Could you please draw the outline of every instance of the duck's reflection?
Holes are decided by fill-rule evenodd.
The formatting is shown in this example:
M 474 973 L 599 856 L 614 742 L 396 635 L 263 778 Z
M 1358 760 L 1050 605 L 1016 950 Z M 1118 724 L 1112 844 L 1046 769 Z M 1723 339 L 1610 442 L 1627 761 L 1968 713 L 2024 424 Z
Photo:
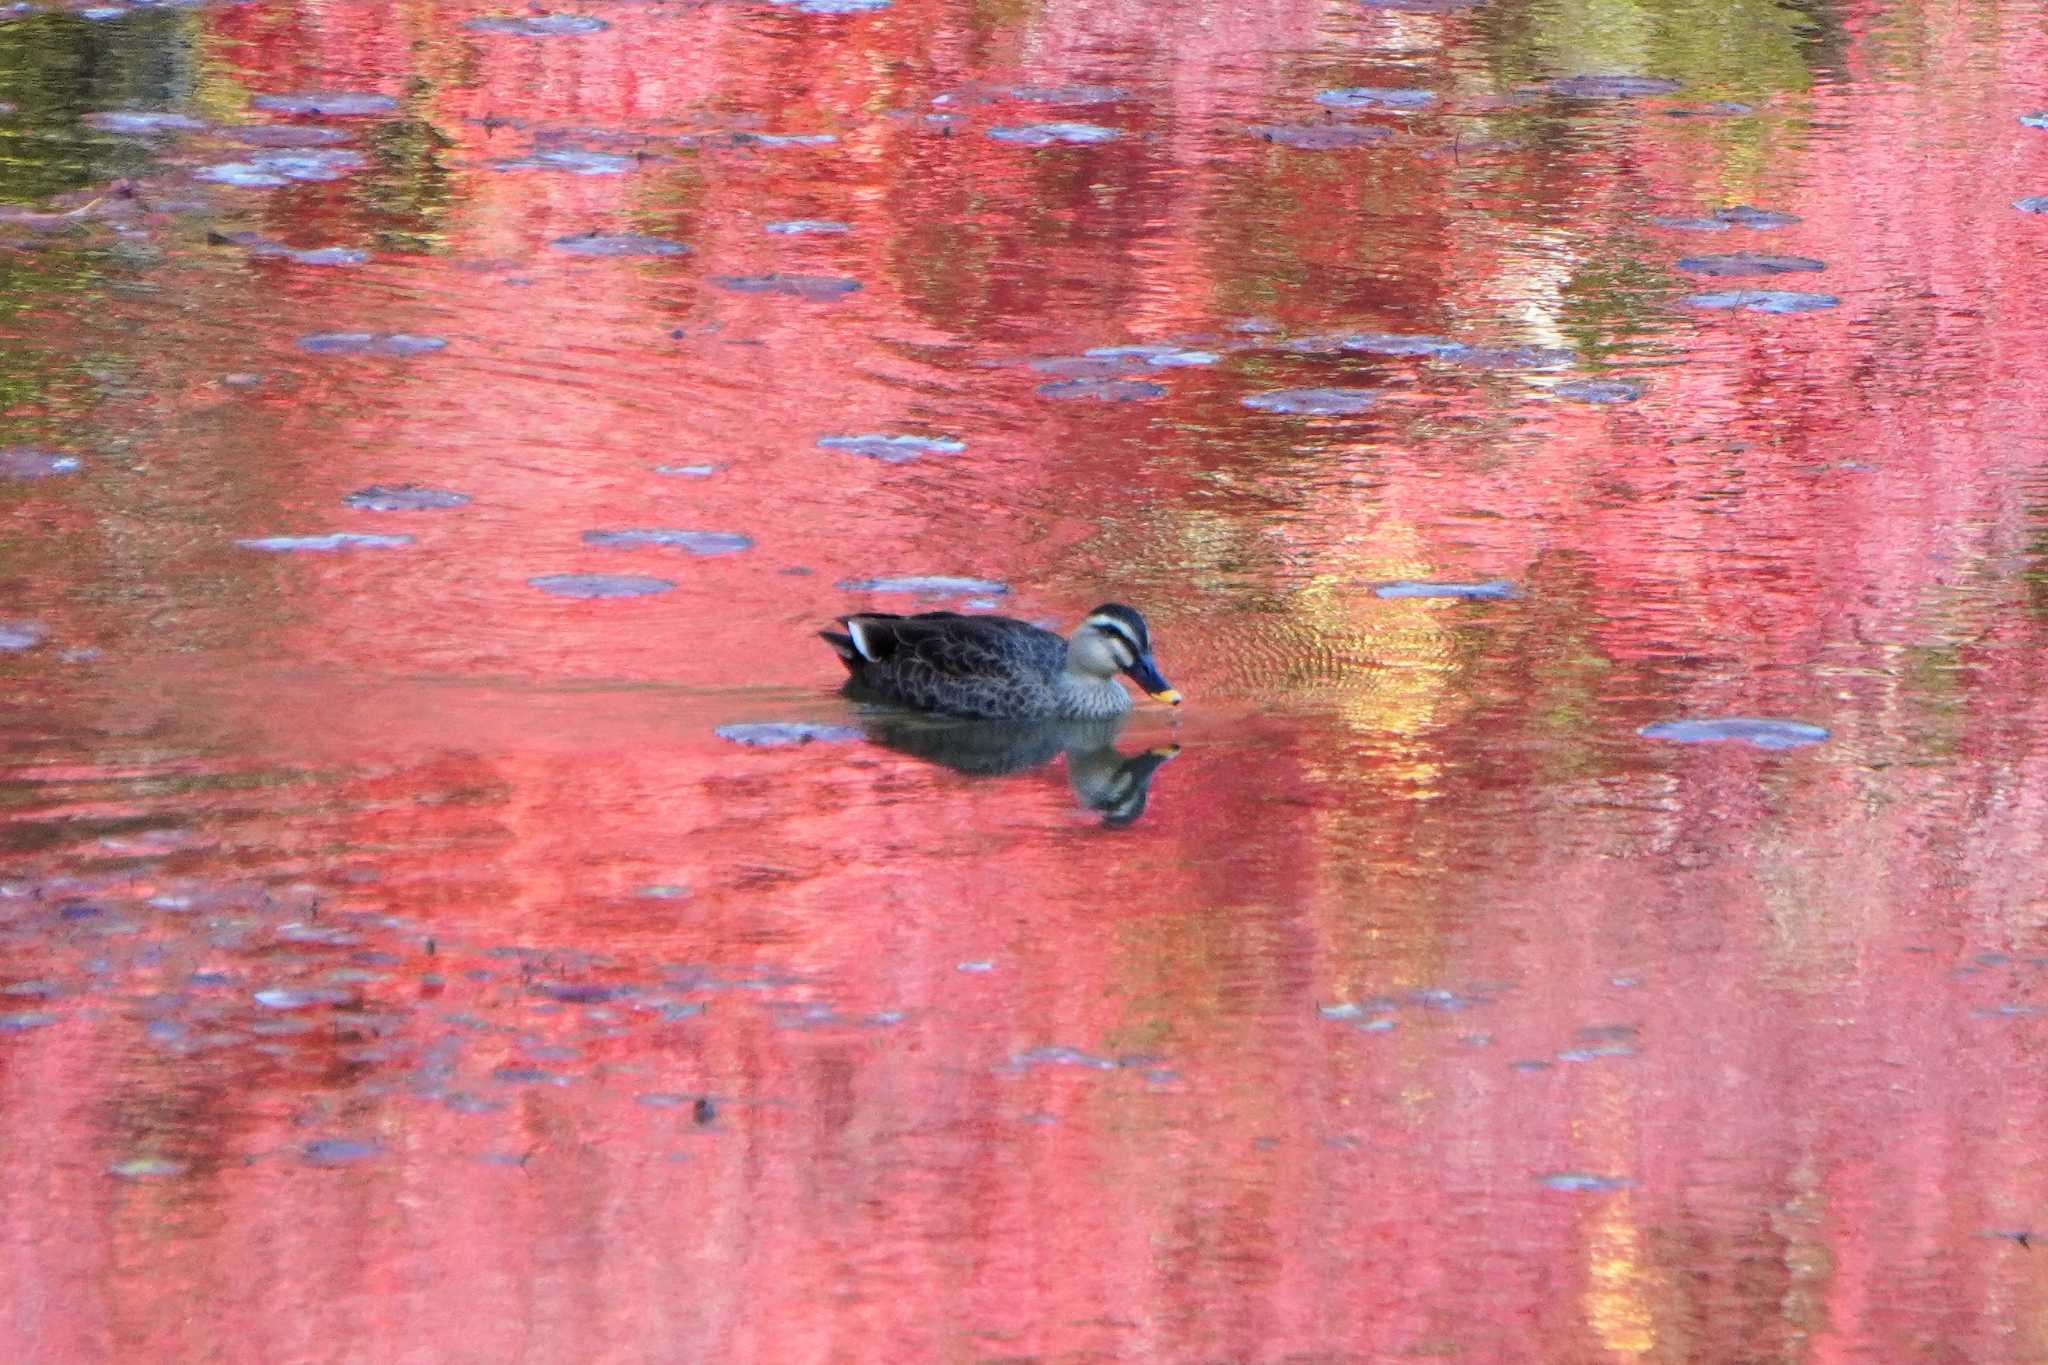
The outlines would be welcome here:
M 973 776 L 1004 776 L 1033 770 L 1064 755 L 1069 783 L 1082 807 L 1101 814 L 1106 827 L 1126 827 L 1144 815 L 1153 774 L 1180 750 L 1176 743 L 1126 755 L 1114 745 L 1124 721 L 971 721 L 892 712 L 871 712 L 861 718 L 861 727 L 872 743 Z

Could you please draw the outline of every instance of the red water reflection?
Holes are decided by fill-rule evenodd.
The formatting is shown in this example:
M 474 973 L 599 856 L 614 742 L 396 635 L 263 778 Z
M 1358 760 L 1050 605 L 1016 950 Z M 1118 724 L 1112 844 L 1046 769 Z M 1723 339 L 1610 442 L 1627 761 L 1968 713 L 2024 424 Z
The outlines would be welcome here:
M 343 122 L 367 163 L 334 181 L 231 191 L 192 173 L 245 152 L 207 134 L 158 145 L 133 214 L 19 256 L 6 278 L 10 439 L 59 441 L 88 459 L 78 478 L 0 486 L 18 533 L 7 614 L 45 622 L 50 644 L 6 659 L 0 1078 L 10 1360 L 2042 1360 L 2042 917 L 2041 390 L 2044 221 L 2010 205 L 2048 189 L 2048 135 L 2021 126 L 2046 49 L 2039 5 L 2001 11 L 1499 8 L 1440 14 L 1282 4 L 1162 11 L 1103 1 L 1020 9 L 902 0 L 875 15 L 815 16 L 760 5 L 606 7 L 603 33 L 536 40 L 466 31 L 479 9 L 252 4 L 189 16 L 188 107 L 224 122 L 254 93 L 371 88 L 401 100 L 396 116 Z M 849 723 L 815 627 L 870 597 L 840 583 L 910 573 L 1000 580 L 1006 610 L 1067 620 L 1108 595 L 1145 607 L 1187 714 L 1141 713 L 1121 748 L 1182 743 L 1128 830 L 1079 808 L 1060 765 L 988 779 L 860 741 L 752 750 L 716 735 L 735 722 Z M 1381 330 L 1566 349 L 1571 376 L 1632 375 L 1646 396 L 1612 408 L 1556 400 L 1558 377 L 1336 351 L 1304 338 Z M 1825 273 L 1753 282 L 1839 296 L 1814 315 L 1697 312 L 1675 258 L 1742 249 L 1818 256 Z M 1219 363 L 1157 371 L 1152 402 L 1053 402 L 1028 362 L 1122 342 L 1211 348 Z M 1298 151 L 1246 129 L 1327 120 L 1315 92 L 1358 85 L 1435 89 L 1437 110 L 1356 118 L 1391 135 L 1351 151 Z M 1833 738 L 1782 754 L 1641 740 L 1644 723 L 1713 714 L 1802 718 Z M 1548 75 L 1627 67 L 1690 83 L 1671 100 L 1564 103 L 1535 90 Z M 754 546 L 726 557 L 598 548 L 582 533 L 640 526 L 743 532 Z M 1379 389 L 1364 418 L 1302 420 L 1247 410 L 1246 395 L 1311 384 Z M 207 229 L 375 249 L 354 271 L 246 259 Z M 435 335 L 447 350 L 406 360 L 308 355 L 298 338 L 341 329 Z M 898 466 L 818 447 L 821 435 L 945 433 L 968 450 Z M 642 600 L 564 601 L 528 586 L 552 573 L 658 574 L 676 588 Z M 339 531 L 416 536 L 400 550 L 266 557 L 236 539 Z M 549 245 L 594 230 L 685 242 L 680 259 L 588 259 Z M 454 512 L 364 513 L 345 494 L 408 482 L 469 494 Z M 1377 583 L 1512 580 L 1508 603 L 1385 600 Z M 991 126 L 1099 123 L 1118 141 L 1034 150 L 989 139 Z M 1655 227 L 1737 202 L 1799 215 L 1775 232 Z M 772 272 L 859 282 L 832 302 L 721 286 Z M 493 167 L 554 150 L 624 158 L 610 175 Z M 1018 100 L 1015 86 L 1119 86 L 1091 104 Z M 791 218 L 844 221 L 843 235 L 769 234 Z M 1634 61 L 1585 35 L 1634 33 Z

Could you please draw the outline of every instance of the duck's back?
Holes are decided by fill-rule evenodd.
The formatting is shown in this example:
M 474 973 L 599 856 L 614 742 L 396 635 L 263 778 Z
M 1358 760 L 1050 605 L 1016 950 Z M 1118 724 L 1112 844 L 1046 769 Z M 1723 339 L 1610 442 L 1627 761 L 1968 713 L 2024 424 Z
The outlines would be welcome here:
M 916 615 L 862 614 L 842 618 L 847 634 L 822 633 L 847 665 L 854 686 L 881 699 L 926 710 L 967 717 L 993 719 L 1043 717 L 1059 713 L 1057 683 L 1065 668 L 1067 644 L 1059 635 L 1013 618 L 937 612 Z

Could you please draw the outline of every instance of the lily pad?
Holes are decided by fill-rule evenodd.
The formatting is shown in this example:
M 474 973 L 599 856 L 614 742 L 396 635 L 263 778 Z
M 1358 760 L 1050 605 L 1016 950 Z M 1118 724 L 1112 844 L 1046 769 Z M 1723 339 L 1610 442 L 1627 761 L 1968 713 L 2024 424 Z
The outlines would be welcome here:
M 297 149 L 333 146 L 351 141 L 351 134 L 341 129 L 313 125 L 261 124 L 227 128 L 220 131 L 235 140 L 253 146 L 272 149 Z
M 1748 252 L 1681 258 L 1677 263 L 1678 270 L 1693 274 L 1721 277 L 1771 275 L 1790 273 L 1811 273 L 1825 270 L 1825 263 L 1817 259 L 1799 256 L 1767 255 Z
M 913 594 L 927 596 L 1000 596 L 1008 593 L 1008 586 L 1000 582 L 973 578 L 938 575 L 887 577 L 841 581 L 836 586 L 843 591 L 869 593 Z
M 1042 384 L 1035 390 L 1040 396 L 1065 401 L 1090 400 L 1108 402 L 1125 402 L 1149 400 L 1165 396 L 1168 391 L 1164 386 L 1147 381 L 1103 378 L 1074 378 Z
M 470 496 L 462 493 L 410 484 L 388 486 L 374 485 L 350 493 L 343 499 L 347 505 L 363 510 L 380 512 L 446 510 L 468 505 L 472 500 Z
M 1448 582 L 1400 581 L 1378 586 L 1374 592 L 1382 599 L 1420 599 L 1443 598 L 1466 600 L 1512 600 L 1519 596 L 1515 586 L 1507 580 L 1487 580 L 1466 583 Z
M 1832 295 L 1786 291 L 1758 290 L 1739 290 L 1691 295 L 1682 301 L 1686 306 L 1707 310 L 1738 310 L 1774 314 L 1787 314 L 1823 311 L 1839 306 L 1840 300 Z
M 31 481 L 74 474 L 82 468 L 81 461 L 76 457 L 36 447 L 19 446 L 15 447 L 0 447 L 0 480 L 19 481 Z
M 1607 1193 L 1635 1188 L 1636 1182 L 1625 1178 L 1607 1177 L 1581 1173 L 1558 1173 L 1542 1177 L 1542 1183 L 1550 1189 L 1578 1193 Z
M 257 95 L 251 101 L 251 106 L 265 111 L 299 115 L 335 117 L 364 117 L 388 114 L 397 111 L 398 101 L 391 97 L 373 93 L 339 91 L 335 92 L 305 92 L 277 95 Z
M 1567 98 L 1582 99 L 1627 99 L 1659 96 L 1673 93 L 1682 88 L 1682 83 L 1673 79 L 1620 74 L 1593 74 L 1558 78 L 1547 83 L 1549 93 Z
M 1781 751 L 1820 743 L 1830 738 L 1830 732 L 1823 727 L 1796 721 L 1739 717 L 1705 719 L 1691 719 L 1656 723 L 1642 727 L 1637 733 L 1646 738 L 1686 743 L 1741 742 L 1764 750 Z
M 1351 87 L 1323 91 L 1315 97 L 1315 102 L 1326 107 L 1347 110 L 1380 109 L 1411 111 L 1427 108 L 1436 102 L 1438 96 L 1432 91 L 1400 88 Z
M 528 580 L 529 586 L 556 596 L 588 600 L 643 597 L 667 592 L 676 586 L 672 581 L 648 576 L 596 574 L 558 574 L 540 576 Z
M 1249 396 L 1242 400 L 1244 406 L 1262 412 L 1291 415 L 1331 416 L 1361 413 L 1372 407 L 1377 396 L 1376 391 L 1354 388 L 1327 387 L 1278 390 Z
M 1437 352 L 1437 357 L 1445 362 L 1488 371 L 1525 371 L 1555 369 L 1572 364 L 1576 358 L 1573 352 L 1558 348 L 1534 346 L 1482 347 L 1459 344 Z
M 551 244 L 554 249 L 578 255 L 598 257 L 673 257 L 688 254 L 691 249 L 684 244 L 656 237 L 631 234 L 600 234 L 595 232 L 555 239 Z
M 1116 129 L 1081 123 L 1045 123 L 1029 125 L 1002 126 L 989 129 L 987 134 L 991 139 L 1007 143 L 1038 147 L 1058 145 L 1083 145 L 1104 143 L 1118 139 L 1121 135 Z
M 1092 348 L 1085 353 L 1086 358 L 1119 362 L 1136 362 L 1147 368 L 1179 368 L 1214 365 L 1222 358 L 1215 352 L 1163 344 L 1134 344 Z
M 821 448 L 847 453 L 891 464 L 904 464 L 932 455 L 946 455 L 962 453 L 967 448 L 965 443 L 951 438 L 892 434 L 867 434 L 822 437 L 815 443 Z
M 399 548 L 414 543 L 414 538 L 408 535 L 390 535 L 335 533 L 323 535 L 303 536 L 280 536 L 237 540 L 235 544 L 247 549 L 274 553 L 331 552 L 347 550 Z
M 301 1151 L 302 1160 L 310 1166 L 331 1167 L 349 1165 L 376 1157 L 384 1151 L 380 1145 L 371 1141 L 335 1138 L 318 1140 L 308 1143 Z
M 631 171 L 639 164 L 634 158 L 602 152 L 574 149 L 554 149 L 532 153 L 524 157 L 498 160 L 491 163 L 492 170 L 504 172 L 556 172 L 585 176 L 616 175 Z
M 449 344 L 443 338 L 403 333 L 338 332 L 308 335 L 299 340 L 299 347 L 311 353 L 321 355 L 371 356 L 405 358 L 441 351 Z
M 1271 143 L 1296 150 L 1311 151 L 1344 150 L 1391 139 L 1392 130 L 1382 126 L 1363 124 L 1325 123 L 1300 125 L 1253 125 L 1246 130 L 1251 135 Z
M 1578 380 L 1559 384 L 1551 391 L 1558 397 L 1595 404 L 1615 404 L 1637 401 L 1645 391 L 1645 385 L 1633 380 Z
M 1715 210 L 1712 216 L 1716 220 L 1733 226 L 1756 230 L 1778 230 L 1798 224 L 1803 220 L 1792 214 L 1755 208 L 1747 205 L 1736 205 Z
M 1389 356 L 1431 356 L 1444 355 L 1464 349 L 1462 344 L 1434 336 L 1399 334 L 1368 334 L 1348 335 L 1338 340 L 1336 347 L 1342 351 Z
M 748 747 L 788 747 L 820 742 L 842 742 L 863 738 L 861 731 L 847 727 L 808 723 L 781 722 L 732 724 L 718 727 L 714 732 L 719 738 Z
M 770 234 L 783 235 L 837 235 L 851 232 L 850 225 L 834 220 L 795 219 L 766 223 L 764 230 Z
M 210 126 L 203 121 L 185 114 L 159 111 L 118 110 L 89 113 L 82 116 L 80 122 L 99 131 L 128 136 L 153 136 L 167 133 L 201 131 Z
M 749 276 L 713 276 L 711 282 L 732 292 L 777 294 L 817 302 L 839 299 L 862 289 L 861 282 L 846 278 L 778 273 Z
M 718 556 L 736 553 L 752 547 L 754 542 L 750 537 L 735 533 L 665 529 L 631 529 L 614 531 L 596 530 L 584 532 L 583 542 L 597 547 L 620 549 L 661 548 L 680 549 L 699 556 Z
M 469 20 L 462 25 L 468 31 L 488 34 L 530 37 L 568 36 L 600 32 L 610 27 L 606 21 L 592 17 L 557 14 L 544 14 L 509 17 L 488 17 Z

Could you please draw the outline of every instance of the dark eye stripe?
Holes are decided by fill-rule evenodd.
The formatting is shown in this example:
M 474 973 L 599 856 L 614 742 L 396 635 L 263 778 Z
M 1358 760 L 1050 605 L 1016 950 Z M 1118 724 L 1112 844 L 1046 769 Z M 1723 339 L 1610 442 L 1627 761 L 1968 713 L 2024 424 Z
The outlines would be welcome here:
M 1121 623 L 1107 618 L 1096 618 L 1093 623 L 1098 630 L 1117 639 L 1129 648 L 1134 659 L 1142 655 L 1143 651 L 1136 640 Z

